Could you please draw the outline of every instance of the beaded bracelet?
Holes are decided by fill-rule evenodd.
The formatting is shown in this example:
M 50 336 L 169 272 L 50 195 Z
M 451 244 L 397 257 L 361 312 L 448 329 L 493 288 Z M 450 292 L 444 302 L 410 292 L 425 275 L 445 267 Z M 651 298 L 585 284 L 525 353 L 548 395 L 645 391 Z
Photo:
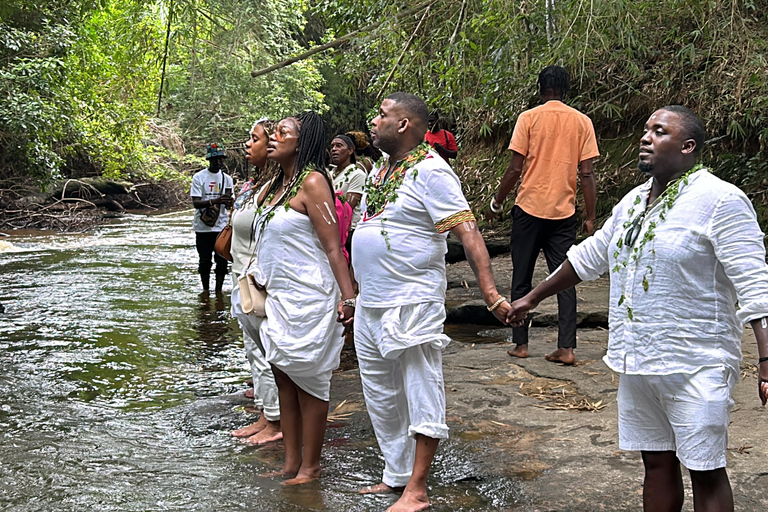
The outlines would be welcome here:
M 355 308 L 356 306 L 356 298 L 351 298 L 347 299 L 342 299 L 342 306 Z
M 491 305 L 487 306 L 487 310 L 491 312 L 492 312 L 499 307 L 502 303 L 506 301 L 506 300 L 503 296 L 498 299 Z

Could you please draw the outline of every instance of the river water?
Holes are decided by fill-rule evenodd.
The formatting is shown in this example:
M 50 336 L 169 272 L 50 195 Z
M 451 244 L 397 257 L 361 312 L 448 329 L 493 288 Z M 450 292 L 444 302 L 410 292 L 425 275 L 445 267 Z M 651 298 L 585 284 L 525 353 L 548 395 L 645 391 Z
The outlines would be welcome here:
M 257 476 L 281 464 L 281 444 L 258 448 L 234 441 L 228 432 L 253 420 L 242 412 L 244 381 L 249 377 L 237 324 L 228 316 L 229 297 L 201 296 L 190 211 L 161 215 L 130 215 L 86 234 L 26 233 L 0 239 L 13 245 L 0 253 L 0 302 L 5 308 L 0 324 L 0 509 L 11 511 L 166 511 L 224 511 L 385 510 L 393 498 L 359 497 L 353 490 L 376 481 L 383 466 L 371 432 L 352 422 L 329 428 L 323 462 L 325 475 L 318 484 L 284 489 L 277 480 Z M 433 510 L 512 510 L 520 500 L 519 488 L 503 477 L 479 478 L 478 461 L 488 457 L 456 437 L 441 445 L 432 482 Z

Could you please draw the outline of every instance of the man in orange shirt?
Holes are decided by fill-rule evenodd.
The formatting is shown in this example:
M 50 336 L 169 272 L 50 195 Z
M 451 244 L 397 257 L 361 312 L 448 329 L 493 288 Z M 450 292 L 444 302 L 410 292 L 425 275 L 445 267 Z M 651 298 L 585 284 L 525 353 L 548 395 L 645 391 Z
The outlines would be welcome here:
M 525 296 L 532 289 L 532 276 L 539 251 L 543 250 L 550 273 L 559 267 L 566 258 L 566 251 L 574 244 L 578 223 L 575 210 L 575 199 L 577 188 L 577 175 L 580 180 L 586 211 L 585 230 L 591 235 L 594 231 L 596 188 L 592 170 L 592 159 L 599 156 L 593 125 L 588 116 L 562 103 L 570 87 L 568 72 L 560 66 L 548 66 L 540 73 L 537 84 L 542 105 L 523 112 L 518 118 L 509 147 L 512 157 L 486 215 L 489 221 L 502 211 L 503 201 L 522 177 L 512 212 L 511 250 L 513 265 L 511 300 Z M 559 315 L 558 349 L 544 357 L 549 361 L 571 364 L 575 363 L 576 331 L 576 295 L 574 287 L 557 294 Z M 522 326 L 513 328 L 514 349 L 507 352 L 510 356 L 528 358 L 528 321 Z

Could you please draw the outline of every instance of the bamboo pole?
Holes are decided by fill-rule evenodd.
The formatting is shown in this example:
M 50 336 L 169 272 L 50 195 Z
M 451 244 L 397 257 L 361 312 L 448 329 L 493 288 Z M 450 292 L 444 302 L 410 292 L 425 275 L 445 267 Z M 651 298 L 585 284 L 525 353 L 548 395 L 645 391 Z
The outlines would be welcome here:
M 404 56 L 408 50 L 416 34 L 419 30 L 430 11 L 431 5 L 428 5 L 424 13 L 400 54 L 393 67 L 377 95 L 375 101 L 378 102 L 394 75 L 396 70 L 402 62 Z
M 173 0 L 170 0 L 169 9 L 165 43 L 162 67 L 160 89 L 159 87 L 157 106 L 156 117 L 160 116 L 161 103 L 166 72 L 166 66 L 171 29 L 171 25 L 173 10 Z
M 253 78 L 261 76 L 299 61 L 304 60 L 311 56 L 342 45 L 359 34 L 377 28 L 387 20 L 371 24 L 347 34 L 339 38 L 319 46 L 317 46 L 303 53 L 262 69 L 250 72 Z M 432 5 L 437 0 L 428 0 L 412 8 L 401 12 L 395 15 L 395 20 L 414 14 Z

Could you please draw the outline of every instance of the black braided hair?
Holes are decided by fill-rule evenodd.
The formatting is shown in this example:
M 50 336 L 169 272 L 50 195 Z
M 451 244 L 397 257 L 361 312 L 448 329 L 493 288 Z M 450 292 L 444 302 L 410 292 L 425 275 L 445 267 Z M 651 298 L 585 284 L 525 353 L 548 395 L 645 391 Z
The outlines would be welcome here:
M 291 118 L 295 120 L 298 128 L 297 154 L 290 182 L 287 184 L 286 191 L 292 190 L 305 170 L 311 169 L 322 173 L 328 184 L 333 197 L 334 189 L 332 181 L 326 169 L 327 165 L 327 146 L 326 123 L 316 112 L 308 111 Z M 278 190 L 284 177 L 284 171 L 281 167 L 279 172 L 272 181 L 268 191 L 265 195 L 265 199 Z M 288 199 L 286 193 L 274 206 L 282 204 Z
M 569 75 L 566 69 L 560 66 L 546 66 L 540 73 L 537 82 L 540 94 L 550 90 L 558 95 L 562 98 L 564 98 L 570 89 L 570 84 Z
M 698 155 L 703 148 L 706 136 L 706 129 L 702 120 L 697 114 L 688 108 L 681 105 L 668 105 L 658 110 L 663 110 L 675 113 L 679 116 L 686 134 L 686 138 L 692 138 L 695 142 L 694 154 Z

